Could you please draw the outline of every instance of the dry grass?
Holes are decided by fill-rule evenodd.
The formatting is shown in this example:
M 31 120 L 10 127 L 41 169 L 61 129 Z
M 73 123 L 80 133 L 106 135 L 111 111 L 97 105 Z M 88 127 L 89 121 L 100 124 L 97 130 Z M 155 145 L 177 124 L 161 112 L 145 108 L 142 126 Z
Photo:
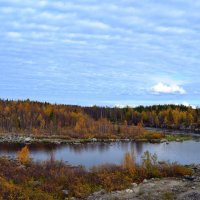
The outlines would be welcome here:
M 67 165 L 62 162 L 59 162 L 52 159 L 46 162 L 41 163 L 29 162 L 24 165 L 18 161 L 14 160 L 9 160 L 5 158 L 0 158 L 0 199 L 36 199 L 40 200 L 47 199 L 63 199 L 67 196 L 61 190 L 68 190 L 68 197 L 73 196 L 83 198 L 100 189 L 104 189 L 108 191 L 125 189 L 125 188 L 129 187 L 132 182 L 142 182 L 145 178 L 160 177 L 179 177 L 191 174 L 191 170 L 180 165 L 166 163 L 162 164 L 158 164 L 156 156 L 146 152 L 143 157 L 143 161 L 142 165 L 136 165 L 133 157 L 131 153 L 125 153 L 123 165 L 107 165 L 109 164 L 94 167 L 88 171 L 80 167 L 74 167 Z

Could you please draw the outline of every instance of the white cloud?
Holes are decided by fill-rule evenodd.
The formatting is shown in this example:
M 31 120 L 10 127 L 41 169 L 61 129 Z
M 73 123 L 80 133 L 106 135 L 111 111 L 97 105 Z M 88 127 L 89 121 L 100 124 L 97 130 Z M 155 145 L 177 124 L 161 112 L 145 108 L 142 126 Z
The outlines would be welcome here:
M 18 39 L 21 38 L 21 33 L 17 32 L 9 32 L 8 31 L 7 36 L 14 39 Z
M 79 21 L 78 25 L 80 25 L 93 28 L 102 29 L 108 29 L 109 27 L 110 26 L 104 23 L 99 21 L 89 20 L 79 20 L 78 23 Z
M 28 95 L 30 91 L 24 91 L 21 82 L 17 80 L 30 76 L 37 80 L 36 84 L 31 81 L 29 85 L 46 84 L 51 76 L 52 86 L 58 88 L 59 95 L 64 94 L 72 98 L 88 99 L 87 95 L 93 93 L 90 104 L 96 103 L 92 102 L 92 98 L 110 105 L 132 105 L 132 99 L 137 102 L 136 105 L 143 104 L 151 104 L 172 101 L 180 102 L 187 101 L 195 105 L 200 95 L 200 91 L 195 91 L 200 82 L 199 78 L 200 66 L 199 56 L 200 46 L 199 6 L 193 1 L 180 0 L 150 1 L 112 0 L 108 1 L 88 0 L 67 1 L 57 0 L 23 1 L 19 0 L 0 0 L 0 20 L 1 24 L 0 41 L 1 46 L 0 51 L 1 68 L 5 67 L 6 72 L 10 70 L 9 76 L 0 78 L 2 84 L 21 84 L 22 89 L 17 89 Z M 57 81 L 58 73 L 48 69 L 56 66 L 60 73 Z M 156 94 L 179 94 L 173 96 L 167 95 L 157 98 Z M 41 81 L 41 75 L 37 75 L 38 69 L 45 78 Z M 36 63 L 26 63 L 27 60 L 32 60 Z M 48 86 L 42 90 L 48 92 Z M 85 96 L 80 96 L 85 90 Z M 186 93 L 185 88 L 188 95 L 179 95 Z M 117 101 L 107 102 L 112 99 Z M 48 70 L 43 69 L 46 65 Z M 53 63 L 48 62 L 52 59 Z M 3 90 L 7 91 L 4 86 Z
M 171 94 L 169 93 L 173 94 L 177 93 L 181 94 L 185 94 L 186 93 L 185 89 L 180 86 L 176 84 L 170 84 L 172 85 L 164 84 L 160 82 L 160 83 L 157 84 L 152 87 L 151 90 L 152 92 L 158 94 L 160 93 Z
M 22 41 L 22 34 L 18 32 L 7 32 L 6 35 L 9 39 L 17 41 Z
M 196 109 L 196 106 L 194 105 L 192 105 L 187 102 L 183 102 L 182 105 L 189 107 L 189 106 L 193 108 L 194 109 Z
M 156 27 L 156 29 L 158 32 L 167 33 L 180 34 L 191 33 L 194 31 L 186 28 L 176 27 L 158 26 L 160 27 Z

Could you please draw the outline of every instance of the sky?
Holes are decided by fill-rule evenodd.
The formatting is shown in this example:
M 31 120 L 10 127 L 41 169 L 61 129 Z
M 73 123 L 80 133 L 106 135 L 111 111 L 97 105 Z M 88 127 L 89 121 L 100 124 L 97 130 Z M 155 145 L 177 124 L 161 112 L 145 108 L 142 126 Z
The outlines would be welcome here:
M 140 1 L 135 0 L 26 0 L 0 0 L 0 99 L 27 99 L 57 103 L 85 105 L 129 106 L 173 103 L 200 106 L 200 12 L 200 1 L 194 0 L 144 0 Z

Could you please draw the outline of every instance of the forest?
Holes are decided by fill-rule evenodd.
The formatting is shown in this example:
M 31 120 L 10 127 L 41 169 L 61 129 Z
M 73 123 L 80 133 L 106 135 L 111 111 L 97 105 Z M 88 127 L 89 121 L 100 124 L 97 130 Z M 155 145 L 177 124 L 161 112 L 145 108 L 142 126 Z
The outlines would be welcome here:
M 88 107 L 83 107 L 74 105 L 52 104 L 45 102 L 39 102 L 27 100 L 22 101 L 6 100 L 0 100 L 0 133 L 21 133 L 39 135 L 63 135 L 75 138 L 102 137 L 119 136 L 130 137 L 138 135 L 142 132 L 142 127 L 148 127 L 189 130 L 199 131 L 200 125 L 200 108 L 193 109 L 192 107 L 187 107 L 183 105 L 159 105 L 143 107 L 145 106 L 118 108 L 120 107 L 100 107 L 96 106 Z

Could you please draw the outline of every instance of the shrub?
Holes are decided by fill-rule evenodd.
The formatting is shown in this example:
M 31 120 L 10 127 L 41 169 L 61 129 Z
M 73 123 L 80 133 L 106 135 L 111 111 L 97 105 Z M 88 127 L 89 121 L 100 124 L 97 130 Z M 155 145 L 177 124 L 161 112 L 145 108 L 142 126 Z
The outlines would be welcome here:
M 17 159 L 23 164 L 28 164 L 30 161 L 29 150 L 27 146 L 23 147 L 17 154 Z
M 164 135 L 161 133 L 157 132 L 145 131 L 143 135 L 145 139 L 150 139 L 148 140 L 156 139 L 160 139 L 164 138 Z
M 83 199 L 91 193 L 101 189 L 104 189 L 108 191 L 117 190 L 121 190 L 129 187 L 132 182 L 142 182 L 145 178 L 160 177 L 177 177 L 192 174 L 191 170 L 183 166 L 176 164 L 165 163 L 159 164 L 156 155 L 152 155 L 148 152 L 144 152 L 142 165 L 136 165 L 133 158 L 132 154 L 126 152 L 122 165 L 111 165 L 107 164 L 94 167 L 89 171 L 87 171 L 83 168 L 70 166 L 63 162 L 56 161 L 52 158 L 51 160 L 44 162 L 31 162 L 24 168 L 18 162 L 4 158 L 0 158 L 0 199 L 7 199 L 9 200 L 16 199 L 26 200 L 24 199 L 36 200 L 45 199 L 49 200 L 54 199 L 58 199 L 58 200 L 73 196 Z M 63 194 L 62 190 L 67 190 L 70 195 Z
M 161 173 L 158 168 L 157 161 L 157 155 L 155 154 L 152 155 L 150 152 L 146 151 L 146 153 L 145 151 L 142 157 L 142 166 L 145 170 L 146 172 L 147 178 L 158 177 L 162 176 Z
M 124 155 L 123 166 L 124 168 L 128 170 L 131 175 L 134 175 L 136 170 L 136 167 L 134 159 L 133 154 L 132 154 L 129 152 L 128 152 Z
M 181 177 L 186 175 L 190 175 L 192 174 L 192 170 L 189 168 L 187 168 L 176 163 L 171 164 L 167 163 L 163 164 L 160 167 L 161 173 L 162 171 L 163 176 L 170 177 Z

